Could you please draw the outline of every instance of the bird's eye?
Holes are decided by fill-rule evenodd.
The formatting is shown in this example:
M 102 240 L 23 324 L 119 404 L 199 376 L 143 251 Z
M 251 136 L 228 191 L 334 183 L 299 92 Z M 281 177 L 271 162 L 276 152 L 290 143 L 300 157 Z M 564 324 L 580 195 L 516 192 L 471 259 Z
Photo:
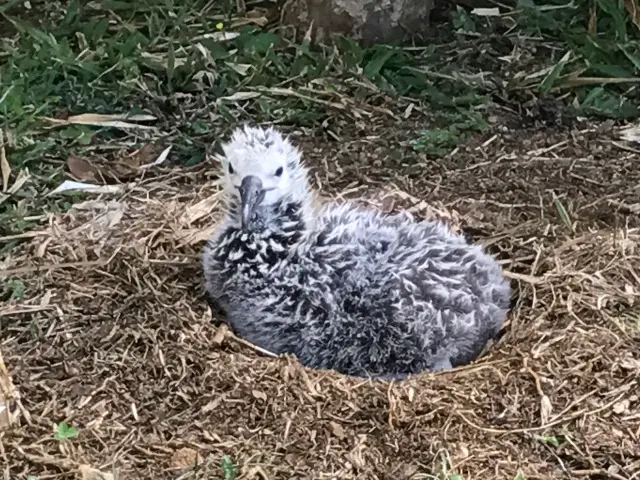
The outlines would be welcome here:
M 228 170 L 229 174 L 233 174 L 234 172 L 233 166 L 230 163 L 228 166 Z
M 275 176 L 280 177 L 282 175 L 283 171 L 283 167 L 282 166 L 278 168 L 275 172 Z

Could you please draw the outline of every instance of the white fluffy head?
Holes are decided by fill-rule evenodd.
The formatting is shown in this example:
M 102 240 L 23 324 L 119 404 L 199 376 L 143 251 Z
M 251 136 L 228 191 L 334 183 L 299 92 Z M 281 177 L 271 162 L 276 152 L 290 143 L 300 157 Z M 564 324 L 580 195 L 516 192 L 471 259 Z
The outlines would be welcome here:
M 266 192 L 262 205 L 271 205 L 281 200 L 298 201 L 304 202 L 308 194 L 307 172 L 301 161 L 300 151 L 286 138 L 279 132 L 272 127 L 266 128 L 245 126 L 235 130 L 228 143 L 223 144 L 224 158 L 222 158 L 223 178 L 225 193 L 239 199 L 239 187 L 243 179 L 248 176 L 255 176 L 259 177 Z

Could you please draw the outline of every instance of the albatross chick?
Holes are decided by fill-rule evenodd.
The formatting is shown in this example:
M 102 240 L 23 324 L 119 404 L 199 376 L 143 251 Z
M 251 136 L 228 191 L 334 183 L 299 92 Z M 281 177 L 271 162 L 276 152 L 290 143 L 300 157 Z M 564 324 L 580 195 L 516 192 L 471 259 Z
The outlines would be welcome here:
M 472 362 L 501 328 L 509 308 L 510 286 L 497 262 L 477 245 L 470 244 L 460 235 L 453 233 L 440 221 L 416 221 L 403 214 L 390 215 L 347 202 L 329 202 L 317 208 L 299 150 L 273 128 L 244 127 L 235 131 L 223 148 L 222 165 L 226 216 L 202 251 L 206 291 L 211 301 L 222 309 L 232 330 L 242 338 L 274 354 L 292 353 L 306 367 L 335 370 L 346 375 L 400 380 L 410 374 L 451 368 Z

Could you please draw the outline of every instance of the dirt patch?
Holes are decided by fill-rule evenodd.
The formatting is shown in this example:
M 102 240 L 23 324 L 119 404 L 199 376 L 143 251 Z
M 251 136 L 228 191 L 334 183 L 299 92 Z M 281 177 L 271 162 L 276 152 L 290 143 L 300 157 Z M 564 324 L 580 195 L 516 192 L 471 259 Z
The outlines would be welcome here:
M 2 352 L 21 399 L 20 427 L 2 434 L 2 452 L 10 477 L 75 478 L 90 466 L 106 474 L 117 468 L 121 478 L 301 478 L 416 479 L 454 470 L 465 478 L 529 478 L 631 478 L 640 472 L 640 401 L 637 394 L 640 369 L 640 255 L 640 224 L 632 206 L 640 204 L 638 153 L 618 147 L 610 133 L 596 126 L 572 130 L 502 132 L 475 138 L 448 158 L 432 159 L 414 152 L 407 144 L 423 126 L 405 122 L 370 124 L 326 132 L 291 132 L 300 139 L 316 183 L 326 196 L 360 197 L 388 189 L 404 193 L 397 206 L 424 212 L 423 200 L 458 212 L 463 228 L 498 253 L 518 292 L 504 335 L 478 363 L 452 372 L 420 375 L 401 383 L 369 382 L 302 368 L 292 358 L 268 359 L 218 328 L 202 296 L 199 251 L 218 214 L 217 186 L 205 175 L 211 166 L 163 171 L 139 184 L 122 197 L 89 202 L 44 223 L 38 237 L 4 262 L 4 273 L 25 281 L 25 300 L 2 305 Z M 55 440 L 54 425 L 62 421 L 79 429 L 76 438 Z

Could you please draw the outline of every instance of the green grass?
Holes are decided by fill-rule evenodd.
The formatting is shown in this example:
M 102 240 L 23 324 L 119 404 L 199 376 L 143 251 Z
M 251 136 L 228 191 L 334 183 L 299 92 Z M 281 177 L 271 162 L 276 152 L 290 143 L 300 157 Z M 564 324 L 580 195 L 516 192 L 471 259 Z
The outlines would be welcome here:
M 13 32 L 0 41 L 0 126 L 9 138 L 5 148 L 11 169 L 10 187 L 21 172 L 30 176 L 17 191 L 0 196 L 0 235 L 12 235 L 33 227 L 44 212 L 66 210 L 80 195 L 42 197 L 61 182 L 69 153 L 91 157 L 110 147 L 126 144 L 144 145 L 151 136 L 173 144 L 172 159 L 188 167 L 202 161 L 208 146 L 238 121 L 266 121 L 316 127 L 329 118 L 346 122 L 350 111 L 374 105 L 384 96 L 394 102 L 413 102 L 452 121 L 437 131 L 419 131 L 410 146 L 436 156 L 446 153 L 468 134 L 482 130 L 483 118 L 492 104 L 519 101 L 524 96 L 551 94 L 574 109 L 577 115 L 623 119 L 639 118 L 640 34 L 621 0 L 576 0 L 571 3 L 552 0 L 536 7 L 531 0 L 521 0 L 511 11 L 501 8 L 502 17 L 479 16 L 459 9 L 424 48 L 404 48 L 379 45 L 365 49 L 349 38 L 339 38 L 333 46 L 296 43 L 262 23 L 239 25 L 234 2 L 201 0 L 157 0 L 80 2 L 76 0 L 38 4 L 29 12 L 14 0 L 0 5 L 0 29 Z M 151 133 L 81 125 L 48 128 L 42 117 L 60 118 L 81 113 L 151 114 L 158 118 Z M 0 243 L 0 250 L 7 251 L 19 240 Z M 223 33 L 236 35 L 231 40 L 221 40 Z M 592 7 L 596 19 L 589 27 Z

